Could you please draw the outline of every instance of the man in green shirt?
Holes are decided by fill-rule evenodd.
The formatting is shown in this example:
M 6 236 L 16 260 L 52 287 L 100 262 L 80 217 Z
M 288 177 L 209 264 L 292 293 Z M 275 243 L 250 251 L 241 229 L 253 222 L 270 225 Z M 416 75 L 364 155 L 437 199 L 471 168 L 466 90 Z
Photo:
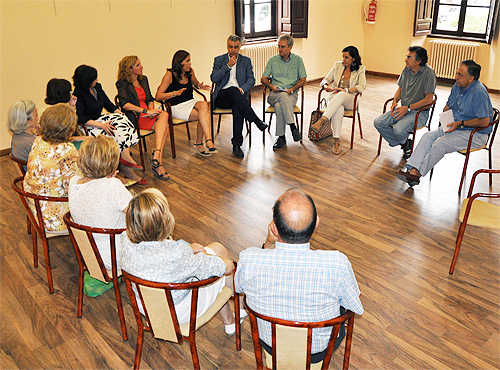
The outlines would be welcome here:
M 276 116 L 276 135 L 278 138 L 273 147 L 274 150 L 282 148 L 286 145 L 285 130 L 287 123 L 291 130 L 294 141 L 296 142 L 301 140 L 301 135 L 295 124 L 293 109 L 297 102 L 298 96 L 297 91 L 305 84 L 307 75 L 304 64 L 300 56 L 290 53 L 294 42 L 292 37 L 288 35 L 281 35 L 278 40 L 278 44 L 279 54 L 270 58 L 263 73 L 261 81 L 271 91 L 268 97 L 268 103 L 274 107 Z M 272 77 L 272 84 L 270 79 Z

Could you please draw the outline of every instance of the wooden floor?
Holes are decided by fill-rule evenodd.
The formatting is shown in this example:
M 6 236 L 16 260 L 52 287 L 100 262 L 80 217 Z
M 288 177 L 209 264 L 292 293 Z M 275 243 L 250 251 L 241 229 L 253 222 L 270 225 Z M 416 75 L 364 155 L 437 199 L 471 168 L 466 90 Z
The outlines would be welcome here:
M 356 318 L 350 369 L 500 369 L 500 283 L 499 233 L 471 226 L 467 229 L 454 276 L 448 274 L 458 224 L 457 217 L 462 198 L 457 193 L 464 158 L 458 154 L 447 155 L 436 167 L 432 181 L 427 176 L 413 190 L 394 176 L 402 165 L 400 149 L 383 144 L 381 156 L 376 156 L 378 137 L 372 120 L 381 113 L 382 104 L 396 90 L 395 79 L 368 76 L 368 88 L 361 101 L 364 140 L 356 133 L 354 150 L 349 150 L 350 124 L 344 120 L 341 155 L 331 155 L 332 138 L 314 144 L 306 138 L 302 144 L 293 142 L 288 131 L 288 148 L 272 152 L 273 135 L 266 134 L 266 146 L 262 145 L 262 135 L 254 126 L 252 147 L 244 142 L 245 159 L 239 160 L 231 155 L 231 123 L 226 116 L 216 143 L 220 152 L 210 158 L 199 158 L 182 128 L 176 128 L 177 158 L 172 160 L 169 148 L 165 153 L 165 163 L 172 177 L 167 183 L 153 179 L 150 167 L 145 173 L 150 186 L 157 187 L 167 195 L 176 220 L 175 237 L 202 243 L 218 241 L 226 245 L 235 259 L 244 248 L 263 244 L 273 203 L 288 187 L 299 187 L 311 194 L 317 205 L 321 222 L 312 240 L 312 246 L 322 249 L 337 249 L 349 256 L 359 284 L 365 313 Z M 124 302 L 130 340 L 122 342 L 113 291 L 96 298 L 84 297 L 83 318 L 76 318 L 77 284 L 77 264 L 68 236 L 50 241 L 55 293 L 48 295 L 43 257 L 39 268 L 32 268 L 31 236 L 26 234 L 24 209 L 9 186 L 15 172 L 7 156 L 1 158 L 1 286 L 0 369 L 132 369 L 137 331 L 128 297 Z M 220 317 L 216 317 L 196 334 L 202 369 L 253 369 L 255 364 L 248 320 L 243 323 L 243 350 L 236 353 L 233 338 L 225 335 Z M 177 345 L 146 337 L 141 369 L 192 369 L 189 344 Z M 306 86 L 305 127 L 316 102 L 318 83 Z M 472 154 L 467 179 L 467 191 L 471 173 L 487 165 L 487 152 Z M 450 90 L 450 86 L 438 86 L 437 113 L 442 110 Z M 261 115 L 261 93 L 252 94 L 253 107 Z M 331 369 L 341 369 L 341 349 L 331 363 Z M 500 165 L 500 146 L 496 145 L 493 162 L 497 169 Z M 477 189 L 488 191 L 487 179 L 479 179 Z M 500 96 L 492 96 L 494 106 L 500 107 Z M 500 190 L 500 180 L 497 176 L 492 189 Z

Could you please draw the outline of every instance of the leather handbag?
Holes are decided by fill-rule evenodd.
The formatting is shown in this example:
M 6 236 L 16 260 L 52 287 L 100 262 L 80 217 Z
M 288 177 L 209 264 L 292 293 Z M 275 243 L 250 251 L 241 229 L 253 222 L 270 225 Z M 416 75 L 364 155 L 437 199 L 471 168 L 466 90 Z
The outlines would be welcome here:
M 311 126 L 319 120 L 322 115 L 322 110 L 326 109 L 326 100 L 324 97 L 320 102 L 319 107 L 311 113 L 310 128 L 309 126 L 308 137 L 309 139 L 317 142 L 327 137 L 332 136 L 331 119 L 328 119 L 325 123 L 320 129 L 318 133 L 312 130 Z

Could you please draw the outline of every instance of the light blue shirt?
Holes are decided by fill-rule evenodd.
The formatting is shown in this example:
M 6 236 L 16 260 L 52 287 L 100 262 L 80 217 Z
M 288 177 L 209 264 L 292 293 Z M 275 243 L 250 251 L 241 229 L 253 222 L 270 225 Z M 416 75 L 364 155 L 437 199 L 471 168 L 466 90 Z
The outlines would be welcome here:
M 303 244 L 289 244 L 276 242 L 276 247 L 272 249 L 249 248 L 241 252 L 235 277 L 235 285 L 236 291 L 245 293 L 250 307 L 261 314 L 282 319 L 312 322 L 328 320 L 339 316 L 341 306 L 358 314 L 362 314 L 364 310 L 359 298 L 360 292 L 351 264 L 345 255 L 339 251 L 311 250 L 309 243 Z M 327 346 L 331 333 L 331 328 L 313 329 L 312 354 L 323 351 Z M 270 324 L 259 320 L 259 337 L 270 346 L 272 342 Z
M 488 92 L 482 83 L 478 79 L 464 89 L 460 87 L 456 84 L 452 87 L 451 92 L 446 105 L 448 105 L 452 111 L 455 121 L 466 121 L 478 118 L 483 118 L 488 117 L 491 123 L 493 116 L 493 111 L 491 101 Z M 477 132 L 484 134 L 488 134 L 491 133 L 493 127 L 491 126 Z M 457 130 L 472 130 L 477 127 L 458 127 Z
M 300 79 L 308 77 L 307 76 L 305 68 L 302 58 L 295 54 L 290 53 L 289 60 L 284 60 L 280 55 L 276 55 L 270 58 L 262 75 L 268 78 L 272 76 L 272 84 L 287 89 L 289 89 L 296 85 Z

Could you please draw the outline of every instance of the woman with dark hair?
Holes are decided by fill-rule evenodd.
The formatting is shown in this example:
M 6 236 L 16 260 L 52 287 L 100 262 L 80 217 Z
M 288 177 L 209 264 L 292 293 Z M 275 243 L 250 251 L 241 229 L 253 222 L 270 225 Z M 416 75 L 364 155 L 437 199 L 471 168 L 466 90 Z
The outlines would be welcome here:
M 137 56 L 126 56 L 119 62 L 118 77 L 116 84 L 118 91 L 118 98 L 120 106 L 130 120 L 136 120 L 136 114 L 140 115 L 138 121 L 139 129 L 150 130 L 154 130 L 156 138 L 151 160 L 153 173 L 155 177 L 163 180 L 169 180 L 169 173 L 163 168 L 162 160 L 164 147 L 168 133 L 168 113 L 154 107 L 154 99 L 150 91 L 149 83 L 147 77 L 143 75 L 143 66 Z
M 77 98 L 76 107 L 76 113 L 78 117 L 78 122 L 87 126 L 89 135 L 94 136 L 105 134 L 112 137 L 119 146 L 121 151 L 120 161 L 121 167 L 127 178 L 136 181 L 141 185 L 147 184 L 146 180 L 135 174 L 132 170 L 142 170 L 142 167 L 134 161 L 130 154 L 130 148 L 138 143 L 139 139 L 135 127 L 129 120 L 110 100 L 98 82 L 97 75 L 97 70 L 93 67 L 86 65 L 81 65 L 76 68 L 73 78 L 75 89 L 73 93 Z M 110 114 L 101 115 L 104 107 Z
M 198 150 L 197 153 L 203 156 L 210 156 L 218 151 L 211 139 L 210 110 L 208 103 L 204 101 L 199 101 L 193 98 L 193 87 L 205 90 L 210 91 L 210 86 L 198 81 L 192 68 L 190 55 L 187 51 L 179 50 L 174 55 L 172 61 L 172 68 L 167 70 L 155 95 L 155 99 L 159 101 L 168 100 L 172 107 L 172 117 L 188 121 L 199 121 L 197 129 L 197 138 L 195 146 Z M 203 143 L 203 135 L 206 139 Z
M 54 105 L 58 103 L 67 103 L 74 108 L 76 108 L 77 97 L 72 94 L 72 88 L 71 84 L 68 80 L 64 79 L 52 78 L 47 84 L 45 103 L 48 105 Z
M 362 64 L 358 49 L 353 46 L 347 46 L 342 51 L 343 61 L 337 61 L 326 77 L 321 81 L 320 86 L 331 93 L 328 98 L 328 102 L 327 107 L 322 116 L 315 124 L 311 126 L 313 131 L 318 132 L 327 121 L 331 119 L 332 131 L 332 135 L 334 139 L 334 144 L 331 152 L 337 156 L 340 152 L 340 136 L 344 112 L 345 109 L 349 110 L 353 110 L 354 99 L 355 93 L 362 92 L 366 89 L 366 68 Z

